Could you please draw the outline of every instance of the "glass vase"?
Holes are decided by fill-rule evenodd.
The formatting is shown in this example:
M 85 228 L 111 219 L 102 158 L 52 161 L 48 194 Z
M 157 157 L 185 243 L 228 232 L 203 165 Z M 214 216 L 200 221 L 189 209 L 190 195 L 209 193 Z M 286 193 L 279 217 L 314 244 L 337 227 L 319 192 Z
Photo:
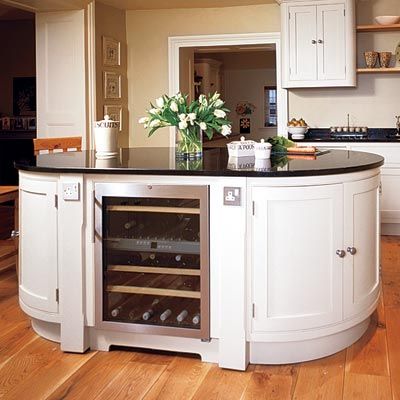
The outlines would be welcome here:
M 203 152 L 202 133 L 201 129 L 197 126 L 191 126 L 183 130 L 177 129 L 176 134 L 176 146 L 175 153 L 177 159 L 188 160 L 192 160 L 201 158 Z

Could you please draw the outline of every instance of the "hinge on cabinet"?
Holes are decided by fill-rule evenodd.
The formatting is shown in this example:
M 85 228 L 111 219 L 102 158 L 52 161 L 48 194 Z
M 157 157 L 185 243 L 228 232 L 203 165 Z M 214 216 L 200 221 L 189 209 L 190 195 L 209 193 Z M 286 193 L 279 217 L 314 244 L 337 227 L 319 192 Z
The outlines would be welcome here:
M 291 13 L 289 13 L 289 19 L 291 19 Z
M 255 305 L 253 302 L 252 307 L 252 318 L 255 318 Z
M 346 16 L 346 10 L 344 8 L 344 16 Z
M 252 201 L 252 214 L 254 217 L 255 213 L 255 203 L 256 202 Z
M 59 290 L 57 287 L 56 292 L 56 301 L 58 304 L 59 300 Z
M 59 195 L 55 194 L 54 204 L 55 208 L 58 208 L 58 196 Z
M 379 185 L 379 193 L 381 196 L 382 192 L 382 182 L 380 182 Z

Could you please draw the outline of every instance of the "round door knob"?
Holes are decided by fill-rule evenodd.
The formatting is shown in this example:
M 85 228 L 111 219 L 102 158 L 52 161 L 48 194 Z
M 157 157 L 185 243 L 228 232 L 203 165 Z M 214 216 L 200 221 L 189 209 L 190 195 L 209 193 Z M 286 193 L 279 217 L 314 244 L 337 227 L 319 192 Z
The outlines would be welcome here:
M 12 230 L 11 234 L 11 238 L 15 238 L 19 237 L 19 231 L 15 230 Z
M 323 40 L 319 39 L 318 42 L 320 44 L 324 43 L 323 42 Z
M 348 247 L 347 250 L 347 252 L 351 254 L 351 255 L 355 255 L 357 251 L 356 248 L 352 247 Z
M 316 44 L 318 42 L 316 40 L 312 40 L 312 44 Z
M 343 250 L 337 250 L 336 253 L 340 258 L 344 258 L 346 254 L 347 253 Z

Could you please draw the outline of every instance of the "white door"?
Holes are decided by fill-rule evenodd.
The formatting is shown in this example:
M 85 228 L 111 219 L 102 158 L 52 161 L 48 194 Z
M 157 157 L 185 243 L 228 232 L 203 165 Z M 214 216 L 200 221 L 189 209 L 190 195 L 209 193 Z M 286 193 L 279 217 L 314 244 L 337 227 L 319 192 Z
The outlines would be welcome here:
M 290 70 L 289 75 L 289 80 L 306 81 L 312 81 L 317 79 L 317 16 L 316 14 L 317 10 L 316 6 L 293 6 L 289 8 L 289 66 Z
M 26 305 L 32 308 L 46 312 L 53 313 L 58 313 L 58 305 L 56 297 L 56 293 L 58 278 L 57 245 L 57 210 L 55 200 L 55 196 L 57 192 L 57 183 L 50 181 L 27 181 L 21 180 L 20 185 L 20 280 L 19 290 L 20 298 Z
M 84 10 L 77 11 L 59 12 L 36 13 L 36 46 L 37 80 L 37 127 L 38 137 L 53 137 L 82 136 L 82 144 L 84 149 L 86 142 L 86 124 L 85 49 Z
M 336 255 L 336 250 L 342 249 L 343 237 L 342 229 L 343 213 L 342 199 L 343 193 L 343 185 L 326 185 L 328 186 L 285 188 L 253 188 L 252 199 L 254 203 L 254 215 L 252 220 L 253 288 L 254 317 L 252 324 L 252 332 L 288 331 L 306 329 L 336 322 L 342 319 L 342 259 Z
M 332 5 L 323 5 L 317 6 L 317 28 L 318 70 L 318 80 L 344 80 L 346 77 L 346 38 L 345 15 L 345 4 L 334 4 Z
M 344 234 L 344 243 L 347 254 L 344 260 L 344 313 L 345 319 L 357 314 L 372 305 L 378 296 L 379 288 L 379 254 L 380 242 L 379 193 L 379 176 L 366 180 L 345 184 L 344 189 L 344 219 L 345 223 Z M 369 211 L 377 209 L 376 214 Z

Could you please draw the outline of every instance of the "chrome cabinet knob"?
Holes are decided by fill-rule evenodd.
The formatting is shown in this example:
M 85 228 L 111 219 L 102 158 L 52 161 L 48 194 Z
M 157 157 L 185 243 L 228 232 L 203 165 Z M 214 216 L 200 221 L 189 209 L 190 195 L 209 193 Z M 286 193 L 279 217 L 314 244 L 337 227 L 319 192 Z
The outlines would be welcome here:
M 319 39 L 318 42 L 320 44 L 324 43 L 323 42 L 323 40 Z
M 356 248 L 352 247 L 348 247 L 347 250 L 347 252 L 351 254 L 351 255 L 355 255 L 357 251 Z
M 337 250 L 336 253 L 340 258 L 344 258 L 346 254 L 347 253 L 343 250 Z
M 316 44 L 318 42 L 316 40 L 312 40 L 312 44 Z
M 12 230 L 11 234 L 11 238 L 15 238 L 19 237 L 19 231 L 15 230 Z

